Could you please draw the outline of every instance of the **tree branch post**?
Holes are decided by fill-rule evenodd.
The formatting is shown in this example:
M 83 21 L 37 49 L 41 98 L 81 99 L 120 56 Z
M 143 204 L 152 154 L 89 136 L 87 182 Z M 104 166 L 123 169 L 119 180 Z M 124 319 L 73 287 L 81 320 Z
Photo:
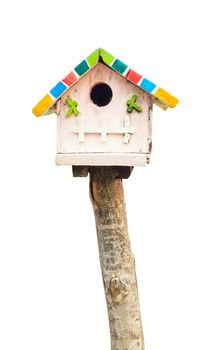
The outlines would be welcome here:
M 139 304 L 137 283 L 136 278 L 134 257 L 132 253 L 129 239 L 125 204 L 122 180 L 116 167 L 90 167 L 90 196 L 93 207 L 95 217 L 101 268 L 108 311 L 111 339 L 111 350 L 144 350 L 144 342 Z

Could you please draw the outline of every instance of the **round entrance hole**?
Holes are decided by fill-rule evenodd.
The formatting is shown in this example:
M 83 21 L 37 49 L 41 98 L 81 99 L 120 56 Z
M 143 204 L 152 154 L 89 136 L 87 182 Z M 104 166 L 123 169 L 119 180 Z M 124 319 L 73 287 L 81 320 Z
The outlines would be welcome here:
M 91 99 L 93 102 L 95 104 L 100 107 L 105 106 L 111 102 L 113 94 L 112 91 L 111 87 L 105 83 L 97 83 L 92 89 L 90 95 Z

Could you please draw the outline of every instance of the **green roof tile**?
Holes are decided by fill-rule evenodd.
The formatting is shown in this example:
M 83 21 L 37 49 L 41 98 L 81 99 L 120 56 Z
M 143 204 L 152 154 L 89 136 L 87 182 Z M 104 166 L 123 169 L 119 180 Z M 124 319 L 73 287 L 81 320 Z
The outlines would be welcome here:
M 115 57 L 103 49 L 100 49 L 100 55 L 105 63 L 108 65 L 110 65 L 115 59 Z
M 92 67 L 98 63 L 99 55 L 99 49 L 97 49 L 93 52 L 86 58 L 88 63 L 89 63 L 89 66 Z

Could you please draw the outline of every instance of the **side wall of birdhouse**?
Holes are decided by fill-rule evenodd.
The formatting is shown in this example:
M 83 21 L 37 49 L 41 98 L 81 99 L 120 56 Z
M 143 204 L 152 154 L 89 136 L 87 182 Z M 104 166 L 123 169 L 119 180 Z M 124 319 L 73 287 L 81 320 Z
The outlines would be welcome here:
M 152 96 L 142 90 L 137 86 L 131 83 L 110 68 L 101 63 L 99 63 L 63 95 L 57 104 L 57 118 L 58 122 L 57 133 L 57 152 L 56 163 L 60 165 L 135 165 L 144 165 L 148 162 L 151 151 L 152 137 L 151 129 L 152 127 Z M 91 93 L 94 87 L 100 84 L 106 84 L 112 90 L 112 97 L 107 105 L 99 106 L 91 99 Z M 128 101 L 132 101 L 133 96 L 136 96 L 136 105 L 140 107 L 143 111 L 139 111 L 134 107 L 128 113 Z

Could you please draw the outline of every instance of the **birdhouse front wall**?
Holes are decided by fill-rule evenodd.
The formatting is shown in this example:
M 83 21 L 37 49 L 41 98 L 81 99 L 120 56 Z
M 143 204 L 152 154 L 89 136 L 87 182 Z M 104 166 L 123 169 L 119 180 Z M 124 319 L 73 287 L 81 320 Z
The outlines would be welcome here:
M 151 140 L 152 96 L 142 90 L 102 63 L 99 63 L 93 68 L 62 96 L 57 105 L 58 130 L 57 151 L 58 154 L 98 154 L 103 153 L 107 154 L 112 153 L 129 154 L 148 154 L 151 150 Z M 112 95 L 108 104 L 100 106 L 93 102 L 91 92 L 100 84 L 107 84 L 111 91 Z M 129 114 L 127 102 L 131 100 L 136 95 L 136 104 L 141 107 L 142 111 L 132 108 Z

